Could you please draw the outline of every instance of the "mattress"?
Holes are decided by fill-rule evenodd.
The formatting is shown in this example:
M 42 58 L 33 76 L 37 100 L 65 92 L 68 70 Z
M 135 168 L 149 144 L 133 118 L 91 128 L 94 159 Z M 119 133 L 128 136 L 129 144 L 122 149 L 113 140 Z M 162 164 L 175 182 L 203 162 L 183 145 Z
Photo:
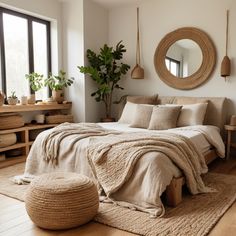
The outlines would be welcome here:
M 189 127 L 184 127 L 171 129 L 165 130 L 159 131 L 161 130 L 151 130 L 140 128 L 133 128 L 129 127 L 129 124 L 127 124 L 116 122 L 111 122 L 107 123 L 100 123 L 98 124 L 104 128 L 125 132 L 148 132 L 152 133 L 159 132 L 169 132 L 179 134 L 189 138 L 192 142 L 203 155 L 209 151 L 212 147 L 212 146 L 208 141 L 204 135 L 197 130 L 196 129 L 192 129 Z M 212 126 L 204 126 L 205 128 L 210 127 L 208 128 L 212 128 Z

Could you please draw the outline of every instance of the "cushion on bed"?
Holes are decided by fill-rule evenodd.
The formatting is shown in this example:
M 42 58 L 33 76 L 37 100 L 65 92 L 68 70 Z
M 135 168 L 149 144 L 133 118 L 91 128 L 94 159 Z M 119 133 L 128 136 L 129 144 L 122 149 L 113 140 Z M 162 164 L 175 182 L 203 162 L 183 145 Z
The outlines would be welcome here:
M 130 102 L 128 102 L 126 103 L 121 115 L 120 120 L 119 118 L 118 122 L 121 123 L 131 124 L 134 119 L 135 115 L 136 107 L 137 109 L 137 104 Z
M 178 117 L 182 106 L 157 106 L 153 107 L 153 110 L 150 122 L 148 129 L 153 130 L 162 130 L 166 129 L 175 128 L 176 126 Z
M 158 95 L 156 94 L 157 95 L 149 96 L 127 96 L 127 102 L 130 102 L 138 104 L 147 104 L 156 105 L 158 102 Z
M 142 104 L 137 104 L 137 105 L 134 118 L 130 126 L 130 127 L 137 128 L 148 128 L 152 113 L 152 112 L 154 105 Z
M 194 125 L 203 125 L 208 103 L 198 103 L 194 104 L 188 104 L 182 105 L 182 108 L 177 121 L 177 127 L 189 126 Z M 179 106 L 175 104 L 166 104 L 166 106 L 171 106 L 171 107 L 175 106 Z
M 202 125 L 204 121 L 205 116 L 208 104 L 209 103 L 199 103 L 195 104 L 191 104 L 183 105 L 177 122 L 177 126 L 179 127 L 195 125 Z

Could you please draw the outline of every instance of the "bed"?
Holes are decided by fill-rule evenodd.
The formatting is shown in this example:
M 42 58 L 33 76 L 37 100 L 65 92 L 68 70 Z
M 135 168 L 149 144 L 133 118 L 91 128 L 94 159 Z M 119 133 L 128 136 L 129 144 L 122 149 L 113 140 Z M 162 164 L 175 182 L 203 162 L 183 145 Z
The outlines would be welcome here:
M 164 104 L 197 103 L 208 100 L 208 105 L 204 122 L 204 125 L 199 125 L 182 127 L 159 131 L 140 128 L 130 128 L 129 124 L 118 122 L 110 123 L 88 124 L 74 124 L 82 127 L 82 131 L 73 131 L 69 124 L 60 127 L 53 134 L 51 130 L 44 131 L 40 134 L 35 141 L 27 158 L 26 166 L 24 175 L 15 179 L 18 180 L 29 182 L 37 175 L 54 171 L 71 171 L 85 174 L 94 180 L 100 189 L 100 198 L 102 201 L 113 202 L 122 206 L 143 211 L 149 213 L 151 217 L 163 216 L 165 211 L 160 197 L 165 191 L 168 205 L 176 205 L 181 201 L 182 185 L 186 182 L 193 194 L 201 192 L 207 192 L 211 190 L 204 186 L 200 178 L 197 189 L 191 188 L 191 180 L 188 176 L 188 171 L 181 170 L 176 165 L 175 161 L 180 162 L 182 160 L 175 160 L 177 155 L 172 154 L 173 158 L 167 157 L 166 152 L 155 138 L 159 135 L 163 139 L 169 139 L 171 136 L 177 143 L 183 140 L 190 140 L 190 148 L 188 152 L 197 152 L 199 160 L 197 162 L 191 155 L 187 155 L 189 159 L 184 159 L 190 162 L 190 166 L 195 164 L 198 166 L 193 168 L 193 174 L 199 176 L 207 172 L 206 162 L 201 159 L 203 156 L 207 158 L 207 163 L 211 161 L 218 156 L 224 158 L 224 144 L 220 134 L 225 120 L 225 98 L 214 98 L 160 97 L 152 103 Z M 122 156 L 118 152 L 127 154 L 126 149 L 138 156 L 131 162 L 125 162 L 121 165 Z M 150 147 L 146 152 L 142 152 L 143 148 L 138 147 L 142 154 L 138 155 L 135 148 L 135 139 L 143 147 Z M 45 137 L 60 135 L 53 141 L 47 138 L 47 142 L 45 144 Z M 109 152 L 112 161 L 108 168 L 109 159 L 106 159 Z M 46 154 L 47 150 L 51 150 L 55 156 Z M 94 157 L 94 159 L 85 158 L 88 154 Z M 120 183 L 111 184 L 117 179 L 118 182 L 121 177 Z M 126 165 L 130 166 L 126 174 L 125 170 Z M 120 145 L 120 135 L 122 135 L 122 145 Z M 196 146 L 193 151 L 191 148 L 192 144 Z M 118 149 L 110 149 L 117 145 Z M 112 167 L 117 164 L 116 171 Z M 154 146 L 157 142 L 159 147 Z M 92 132 L 92 136 L 87 134 Z M 127 140 L 131 142 L 127 145 Z M 183 173 L 188 177 L 183 177 Z M 77 138 L 81 136 L 82 134 L 83 138 Z M 60 144 L 58 147 L 58 138 Z M 116 159 L 112 158 L 116 155 Z

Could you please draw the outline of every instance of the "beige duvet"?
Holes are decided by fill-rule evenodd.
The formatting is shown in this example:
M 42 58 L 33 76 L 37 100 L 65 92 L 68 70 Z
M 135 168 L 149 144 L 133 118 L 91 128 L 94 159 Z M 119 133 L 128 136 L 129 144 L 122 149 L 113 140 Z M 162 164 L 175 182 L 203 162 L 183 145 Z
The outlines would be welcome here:
M 100 136 L 96 132 L 96 128 L 92 126 L 92 136 L 87 135 L 86 130 L 84 133 L 85 137 L 78 139 L 78 133 L 69 131 L 68 134 L 63 136 L 61 132 L 58 132 L 58 135 L 54 141 L 60 139 L 59 146 L 57 141 L 53 143 L 50 139 L 45 143 L 46 138 L 52 131 L 51 129 L 40 134 L 34 143 L 27 159 L 26 167 L 24 175 L 22 179 L 30 181 L 34 176 L 39 175 L 43 173 L 55 171 L 70 171 L 84 174 L 92 178 L 97 182 L 94 176 L 94 168 L 98 163 L 98 170 L 103 168 L 101 164 L 102 155 L 99 162 L 96 158 L 100 155 L 94 155 L 94 158 L 88 158 L 88 152 L 93 153 L 102 146 L 106 139 L 111 141 L 113 131 L 109 134 L 110 131 L 104 131 L 108 134 Z M 118 188 L 113 188 L 109 186 L 109 180 L 106 184 L 113 190 L 108 192 L 104 184 L 105 193 L 103 193 L 104 200 L 114 201 L 119 204 L 125 206 L 138 209 L 149 213 L 153 216 L 160 216 L 164 214 L 164 208 L 161 202 L 160 197 L 173 177 L 181 176 L 181 170 L 174 165 L 172 157 L 168 156 L 169 154 L 159 150 L 159 152 L 156 148 L 140 155 L 128 175 Z M 221 141 L 216 142 L 220 137 L 216 127 L 210 127 L 208 131 L 203 127 L 194 127 L 193 129 L 201 132 L 212 145 L 216 146 L 220 155 L 223 155 L 224 150 Z M 202 161 L 201 156 L 196 156 L 194 163 L 199 159 L 198 165 L 191 170 L 185 169 L 186 174 L 190 171 L 197 172 L 197 175 L 206 172 L 206 167 Z M 137 135 L 142 138 L 138 140 L 148 140 L 148 134 L 141 134 Z M 132 135 L 126 134 L 125 140 L 137 137 L 136 133 Z M 45 152 L 49 148 L 49 156 L 45 156 Z M 203 188 L 197 192 L 204 192 Z M 140 143 L 142 146 L 146 141 Z M 109 199 L 104 196 L 109 195 Z M 126 146 L 125 142 L 121 144 Z M 122 145 L 119 149 L 122 151 Z M 197 179 L 193 181 L 201 181 Z M 198 193 L 193 191 L 191 193 Z

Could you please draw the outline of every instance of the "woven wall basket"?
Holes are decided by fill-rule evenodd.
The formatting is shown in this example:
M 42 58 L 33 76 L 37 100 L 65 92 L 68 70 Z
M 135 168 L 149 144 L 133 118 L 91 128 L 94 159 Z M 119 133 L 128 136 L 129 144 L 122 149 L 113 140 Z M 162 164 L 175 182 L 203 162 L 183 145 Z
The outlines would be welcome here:
M 6 147 L 12 145 L 13 145 L 17 142 L 17 138 L 15 133 L 10 133 L 8 134 L 0 134 L 0 148 Z
M 50 116 L 46 116 L 46 123 L 49 124 L 57 124 L 65 122 L 73 122 L 73 116 L 71 115 L 48 115 Z
M 25 201 L 26 209 L 32 221 L 37 225 L 42 228 L 55 230 L 66 229 L 79 226 L 88 222 L 96 215 L 99 204 L 98 192 L 96 187 L 92 180 L 83 175 L 72 173 L 55 172 L 55 173 L 44 174 L 38 177 L 33 181 L 32 181 L 26 194 Z
M 1 115 L 0 118 L 0 129 L 7 129 L 18 128 L 24 126 L 24 121 L 22 116 L 18 115 L 8 115 L 10 116 L 5 115 Z

